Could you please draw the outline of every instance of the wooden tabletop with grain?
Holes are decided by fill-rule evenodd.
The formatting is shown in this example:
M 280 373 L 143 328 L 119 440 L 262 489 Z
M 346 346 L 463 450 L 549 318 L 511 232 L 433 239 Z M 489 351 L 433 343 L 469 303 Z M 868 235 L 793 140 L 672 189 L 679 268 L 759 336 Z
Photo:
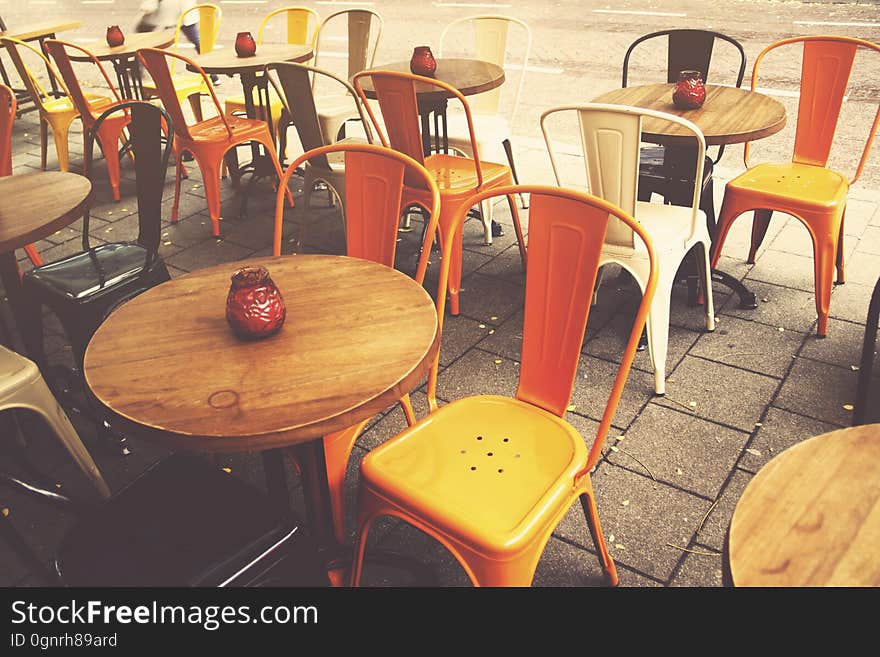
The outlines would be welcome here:
M 427 372 L 440 342 L 435 306 L 429 294 L 411 278 L 395 270 L 366 260 L 331 255 L 296 255 L 227 263 L 181 276 L 141 294 L 116 310 L 96 332 L 85 353 L 85 378 L 96 398 L 109 410 L 124 431 L 161 441 L 173 448 L 233 452 L 256 451 L 302 443 L 348 427 L 387 408 L 418 385 Z M 242 266 L 264 265 L 284 297 L 288 318 L 278 334 L 260 341 L 242 341 L 234 335 L 225 318 L 225 304 L 232 274 Z
M 735 508 L 730 527 L 728 553 L 731 578 L 736 586 L 792 587 L 845 586 L 880 586 L 880 423 L 841 429 L 814 437 L 785 450 L 764 465 L 748 484 Z
M 174 31 L 169 29 L 164 31 L 144 32 L 125 32 L 125 42 L 119 46 L 110 47 L 103 36 L 100 40 L 86 45 L 86 49 L 98 59 L 104 61 L 123 60 L 135 57 L 138 50 L 142 48 L 166 48 L 174 43 Z M 68 54 L 72 61 L 88 61 L 87 57 L 70 49 Z
M 72 172 L 38 171 L 31 173 L 17 174 L 0 178 L 0 252 L 8 252 L 44 238 L 82 217 L 91 200 L 92 185 L 88 178 Z
M 707 145 L 716 145 L 740 143 L 764 138 L 782 130 L 786 122 L 785 108 L 780 102 L 764 94 L 735 87 L 708 84 L 706 98 L 701 109 L 682 110 L 675 107 L 672 101 L 674 84 L 665 83 L 626 87 L 608 92 L 594 98 L 593 102 L 625 105 L 655 110 L 676 115 L 695 123 L 703 133 Z M 685 138 L 693 139 L 689 132 L 678 124 L 646 117 L 643 126 L 643 135 L 646 140 L 662 143 L 674 143 Z
M 62 31 L 72 30 L 81 27 L 82 23 L 79 21 L 44 21 L 17 25 L 4 31 L 0 31 L 0 37 L 6 37 L 16 39 L 23 41 L 28 41 L 50 36 Z

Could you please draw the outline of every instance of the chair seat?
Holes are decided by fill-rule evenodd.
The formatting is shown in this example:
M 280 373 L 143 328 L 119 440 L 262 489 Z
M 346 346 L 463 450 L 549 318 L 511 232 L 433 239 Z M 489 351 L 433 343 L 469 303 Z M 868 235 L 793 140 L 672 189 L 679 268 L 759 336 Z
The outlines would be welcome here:
M 242 569 L 253 566 L 256 571 L 262 571 L 280 559 L 279 553 L 289 551 L 288 558 L 296 562 L 292 581 L 281 582 L 286 585 L 316 586 L 329 584 L 316 549 L 307 539 L 297 518 L 281 514 L 265 495 L 246 483 L 193 455 L 177 454 L 159 462 L 104 504 L 81 519 L 66 536 L 58 552 L 57 562 L 63 581 L 70 586 L 217 586 Z
M 475 161 L 469 158 L 443 154 L 435 154 L 425 158 L 425 166 L 433 175 L 441 192 L 449 194 L 459 193 L 470 195 L 477 186 L 478 182 Z M 489 185 L 509 175 L 510 170 L 507 165 L 481 160 L 480 162 L 484 185 Z
M 81 252 L 55 262 L 38 267 L 26 273 L 25 278 L 28 284 L 36 283 L 49 288 L 61 295 L 71 299 L 80 300 L 112 287 L 127 279 L 137 275 L 142 271 L 146 257 L 146 250 L 137 243 L 114 243 L 97 246 L 88 252 Z
M 224 110 L 227 115 L 237 112 L 244 112 L 246 108 L 245 100 L 243 96 L 232 96 L 227 98 L 224 103 Z M 270 105 L 270 109 L 273 121 L 277 122 L 284 108 L 284 104 L 273 88 L 269 88 Z
M 846 202 L 849 185 L 848 179 L 840 173 L 825 167 L 794 163 L 764 163 L 752 167 L 727 183 L 727 190 L 740 193 L 757 195 L 770 204 L 777 203 L 784 208 L 829 210 Z M 770 205 L 761 205 L 770 209 Z
M 441 530 L 456 535 L 487 556 L 515 553 L 547 524 L 556 521 L 560 501 L 573 493 L 575 476 L 584 466 L 588 457 L 584 440 L 574 428 L 559 417 L 519 400 L 497 396 L 475 396 L 452 402 L 369 453 L 362 462 L 363 482 L 380 495 L 427 520 Z
M 0 400 L 8 396 L 10 392 L 21 388 L 41 377 L 38 367 L 34 362 L 5 347 L 0 346 Z
M 188 127 L 193 141 L 210 141 L 214 142 L 228 140 L 229 136 L 222 117 L 215 116 Z M 249 136 L 268 131 L 268 125 L 262 120 L 229 115 L 225 117 L 233 133 L 233 141 L 239 141 Z M 187 140 L 181 138 L 181 143 Z
M 50 113 L 76 112 L 71 100 L 67 97 L 60 97 L 48 100 L 43 103 L 43 108 Z M 110 105 L 114 101 L 106 96 L 90 92 L 85 92 L 85 96 L 96 110 Z
M 202 77 L 197 74 L 178 74 L 172 76 L 172 82 L 176 93 L 179 98 L 184 98 L 195 93 L 209 93 Z M 147 96 L 157 95 L 156 85 L 150 78 L 142 80 L 142 88 Z

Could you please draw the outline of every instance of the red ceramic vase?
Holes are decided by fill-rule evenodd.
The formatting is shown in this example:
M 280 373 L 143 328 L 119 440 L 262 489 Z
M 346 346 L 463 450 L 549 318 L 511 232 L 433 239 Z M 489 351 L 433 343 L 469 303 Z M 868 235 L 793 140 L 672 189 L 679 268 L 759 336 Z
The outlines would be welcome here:
M 685 110 L 696 109 L 702 107 L 706 97 L 706 89 L 700 72 L 695 70 L 684 70 L 679 73 L 678 81 L 675 84 L 673 95 L 673 103 L 677 108 Z
M 227 297 L 226 310 L 226 318 L 235 333 L 242 339 L 257 339 L 271 336 L 280 330 L 286 318 L 286 309 L 282 295 L 270 277 L 267 269 L 263 267 L 245 267 L 235 272 L 231 279 L 231 286 Z
M 235 48 L 236 54 L 240 57 L 247 57 L 254 56 L 256 52 L 256 43 L 251 33 L 249 32 L 239 32 L 236 37 L 235 44 Z
M 433 77 L 437 66 L 436 61 L 429 46 L 420 46 L 414 48 L 410 63 L 410 69 L 413 74 L 430 77 Z
M 123 45 L 125 38 L 122 31 L 118 25 L 114 25 L 107 28 L 106 37 L 107 44 L 111 47 L 117 47 Z

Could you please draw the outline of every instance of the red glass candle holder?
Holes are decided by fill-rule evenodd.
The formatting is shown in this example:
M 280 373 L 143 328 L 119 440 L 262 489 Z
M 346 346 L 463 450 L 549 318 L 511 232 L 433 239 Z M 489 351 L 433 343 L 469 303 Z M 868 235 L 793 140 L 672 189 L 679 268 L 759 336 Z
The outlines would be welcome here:
M 263 267 L 245 267 L 235 272 L 231 278 L 231 284 L 226 303 L 226 318 L 236 335 L 243 339 L 258 339 L 271 336 L 280 330 L 286 318 L 286 309 L 282 295 L 272 280 L 267 269 Z
M 123 45 L 125 38 L 121 29 L 118 25 L 114 25 L 107 28 L 106 37 L 107 44 L 111 47 L 117 47 Z
M 256 43 L 251 33 L 249 32 L 239 32 L 236 37 L 235 44 L 235 48 L 236 54 L 240 57 L 248 57 L 256 55 Z
M 701 108 L 706 98 L 706 91 L 703 79 L 701 73 L 695 70 L 684 70 L 679 73 L 678 81 L 675 84 L 673 95 L 673 103 L 675 107 L 685 110 Z
M 429 46 L 419 46 L 414 48 L 410 63 L 410 69 L 413 74 L 430 77 L 433 77 L 436 71 L 437 64 Z

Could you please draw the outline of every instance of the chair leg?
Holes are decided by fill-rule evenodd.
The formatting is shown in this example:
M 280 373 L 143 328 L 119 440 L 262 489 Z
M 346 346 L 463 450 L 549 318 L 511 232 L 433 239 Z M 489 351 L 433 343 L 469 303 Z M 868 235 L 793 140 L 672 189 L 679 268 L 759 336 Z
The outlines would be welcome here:
M 97 466 L 88 452 L 66 414 L 49 389 L 42 377 L 38 376 L 27 386 L 20 389 L 16 392 L 16 402 L 39 413 L 45 420 L 78 466 L 89 479 L 103 497 L 109 498 L 111 493 Z
M 56 151 L 59 168 L 60 171 L 65 172 L 69 171 L 69 130 L 74 118 L 72 117 L 65 121 L 56 120 L 51 126 L 53 139 Z
M 815 300 L 818 319 L 817 332 L 818 337 L 825 337 L 827 333 L 827 326 L 831 294 L 833 285 L 835 261 L 837 252 L 837 234 L 835 233 L 833 241 L 825 240 L 821 241 L 813 235 L 814 257 Z
M 767 209 L 755 209 L 754 214 L 751 237 L 751 244 L 749 254 L 747 261 L 748 264 L 754 264 L 756 252 L 762 243 L 768 229 L 770 221 L 772 215 L 772 211 Z
M 844 233 L 845 211 L 845 206 L 841 216 L 840 230 L 839 228 L 838 238 L 836 260 L 836 270 L 837 276 L 835 281 L 835 285 L 841 285 L 845 283 L 844 260 Z
M 672 280 L 675 272 L 666 272 L 661 268 L 656 292 L 647 317 L 647 332 L 649 353 L 654 372 L 654 387 L 656 395 L 665 395 L 665 369 L 668 347 L 669 315 Z
M 503 139 L 502 144 L 505 151 L 511 171 L 514 183 L 518 185 L 519 183 L 513 156 L 511 143 L 509 139 Z M 523 209 L 527 209 L 528 205 L 526 204 L 524 195 L 520 194 L 519 193 L 521 206 Z
M 701 243 L 698 247 L 699 252 L 698 256 L 701 261 L 699 269 L 702 292 L 706 314 L 706 330 L 710 332 L 715 331 L 714 298 L 713 300 L 711 270 L 709 259 L 709 245 L 705 243 Z
M 527 265 L 527 250 L 523 232 L 516 204 L 512 196 L 508 196 L 508 203 L 517 238 L 519 250 L 524 273 L 526 271 Z
M 338 432 L 325 436 L 323 440 L 325 459 L 334 529 L 337 542 L 341 545 L 346 543 L 344 503 L 345 499 L 345 476 L 350 456 L 355 442 L 369 421 L 369 418 L 354 426 Z
M 619 580 L 615 564 L 607 548 L 599 519 L 593 491 L 591 483 L 589 489 L 579 497 L 592 538 L 599 554 L 600 562 L 605 571 L 610 585 L 615 586 L 619 585 Z
M 413 426 L 418 420 L 413 407 L 409 393 L 399 400 L 399 402 L 405 416 L 408 426 Z
M 120 166 L 118 145 L 121 136 L 121 131 L 117 134 L 113 131 L 105 131 L 102 125 L 98 132 L 98 142 L 103 153 L 114 200 L 118 202 L 120 199 Z
M 181 183 L 183 175 L 183 166 L 182 157 L 183 151 L 178 149 L 175 155 L 176 166 L 175 167 L 175 193 L 172 207 L 171 218 L 171 223 L 177 223 L 178 221 L 179 206 L 181 187 Z
M 41 170 L 45 171 L 47 167 L 48 136 L 48 124 L 41 116 L 40 123 L 40 144 L 41 166 Z

